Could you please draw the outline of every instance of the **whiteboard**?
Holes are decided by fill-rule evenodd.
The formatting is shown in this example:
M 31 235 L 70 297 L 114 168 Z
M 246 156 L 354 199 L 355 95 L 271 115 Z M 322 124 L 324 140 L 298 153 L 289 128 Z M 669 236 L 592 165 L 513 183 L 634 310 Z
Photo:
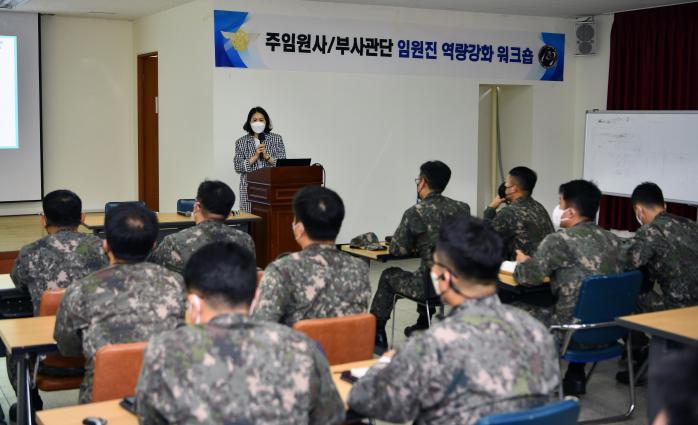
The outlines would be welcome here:
M 638 184 L 648 181 L 659 184 L 666 200 L 698 204 L 698 185 L 695 180 L 698 169 L 698 111 L 596 111 L 587 112 L 586 119 L 584 163 L 584 178 L 596 182 L 603 193 L 624 196 L 629 196 Z

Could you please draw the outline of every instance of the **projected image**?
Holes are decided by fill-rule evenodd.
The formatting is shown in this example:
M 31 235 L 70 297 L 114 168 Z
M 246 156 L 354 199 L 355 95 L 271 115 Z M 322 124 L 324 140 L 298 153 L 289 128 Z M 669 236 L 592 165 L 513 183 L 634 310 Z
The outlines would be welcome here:
M 0 35 L 0 149 L 18 148 L 18 102 L 17 57 L 17 37 Z

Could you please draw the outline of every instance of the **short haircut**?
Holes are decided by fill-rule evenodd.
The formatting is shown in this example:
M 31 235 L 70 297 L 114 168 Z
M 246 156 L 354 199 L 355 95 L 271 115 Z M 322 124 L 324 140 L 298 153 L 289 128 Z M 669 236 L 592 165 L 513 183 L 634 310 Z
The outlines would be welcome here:
M 559 193 L 565 201 L 568 207 L 574 207 L 580 215 L 589 219 L 594 219 L 598 210 L 601 197 L 601 192 L 595 184 L 589 181 L 578 179 L 562 184 L 559 188 Z
M 632 193 L 631 198 L 631 202 L 633 206 L 639 204 L 649 206 L 664 207 L 665 203 L 662 191 L 660 187 L 657 184 L 649 182 L 644 182 L 636 187 Z
M 110 250 L 117 259 L 129 262 L 135 262 L 144 261 L 153 247 L 158 235 L 158 222 L 155 214 L 143 206 L 136 203 L 126 203 L 113 207 L 107 211 L 105 219 L 105 229 L 106 237 Z
M 669 425 L 686 425 L 698 423 L 698 381 L 696 377 L 698 373 L 698 349 L 691 347 L 668 353 L 651 372 L 651 378 L 656 384 L 657 393 L 662 407 L 666 411 Z
M 229 242 L 214 242 L 204 246 L 195 252 L 186 263 L 183 276 L 188 292 L 197 291 L 205 298 L 217 302 L 221 302 L 231 307 L 242 305 L 250 305 L 254 297 L 256 289 L 256 266 L 254 256 L 245 248 L 235 243 Z
M 256 106 L 251 108 L 248 114 L 247 119 L 243 125 L 243 129 L 250 134 L 254 133 L 250 123 L 252 117 L 256 112 L 261 113 L 264 117 L 266 125 L 263 133 L 267 133 L 271 131 L 273 127 L 271 120 L 267 112 L 260 106 Z
M 337 193 L 330 189 L 317 186 L 307 186 L 298 191 L 294 197 L 293 202 L 293 211 L 297 220 L 303 223 L 306 232 L 311 240 L 335 240 L 340 230 L 345 214 L 345 208 L 342 199 Z
M 531 169 L 527 167 L 523 166 L 513 167 L 509 172 L 509 175 L 515 180 L 517 185 L 524 191 L 530 194 L 532 193 L 537 181 L 537 174 Z
M 45 216 L 47 225 L 51 226 L 66 227 L 74 227 L 79 226 L 81 221 L 82 207 L 81 199 L 73 192 L 69 190 L 55 190 L 44 196 L 42 200 L 42 207 L 44 216 Z
M 420 175 L 426 182 L 429 187 L 435 192 L 440 193 L 446 188 L 451 176 L 451 170 L 445 163 L 438 161 L 430 161 L 423 163 L 420 167 Z
M 439 237 L 434 250 L 444 256 L 454 268 L 454 272 L 462 278 L 475 280 L 484 284 L 496 284 L 496 282 L 501 264 L 504 259 L 503 252 L 503 243 L 499 235 L 483 220 L 463 214 L 445 219 L 440 228 Z
M 197 200 L 205 210 L 211 213 L 220 215 L 227 217 L 230 213 L 235 201 L 235 195 L 233 191 L 226 183 L 219 181 L 204 181 L 199 185 L 196 196 Z

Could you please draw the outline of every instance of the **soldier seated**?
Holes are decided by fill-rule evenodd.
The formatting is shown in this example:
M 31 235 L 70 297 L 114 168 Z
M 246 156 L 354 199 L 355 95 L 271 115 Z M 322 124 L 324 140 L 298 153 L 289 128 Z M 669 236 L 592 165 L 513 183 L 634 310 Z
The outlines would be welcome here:
M 637 219 L 642 225 L 626 246 L 625 258 L 629 268 L 636 268 L 645 266 L 650 282 L 661 289 L 662 296 L 653 290 L 641 295 L 639 302 L 640 312 L 647 312 L 698 305 L 698 225 L 695 221 L 667 213 L 661 189 L 655 183 L 643 183 L 634 189 L 631 200 Z
M 387 347 L 387 337 L 385 331 L 385 326 L 392 313 L 394 294 L 402 294 L 418 300 L 427 300 L 432 295 L 425 290 L 432 262 L 432 253 L 442 221 L 446 218 L 461 214 L 470 215 L 470 206 L 466 203 L 454 200 L 442 195 L 451 177 L 451 169 L 441 161 L 429 161 L 420 166 L 419 176 L 416 180 L 418 203 L 405 211 L 399 225 L 392 238 L 389 249 L 392 255 L 400 256 L 417 255 L 421 261 L 418 270 L 412 272 L 396 267 L 391 267 L 384 270 L 379 279 L 378 287 L 371 304 L 370 311 L 377 318 L 376 345 L 375 352 L 380 355 Z M 417 323 L 404 329 L 408 338 L 414 331 L 428 328 L 428 315 L 433 314 L 434 310 L 428 312 L 421 304 L 418 308 L 419 316 Z
M 152 252 L 148 260 L 181 274 L 188 259 L 195 251 L 207 244 L 216 241 L 228 241 L 240 244 L 248 249 L 254 256 L 255 250 L 255 245 L 250 235 L 226 225 L 225 222 L 235 202 L 235 194 L 228 185 L 220 181 L 204 181 L 199 185 L 193 210 L 193 217 L 196 225 L 165 237 Z
M 70 190 L 57 190 L 46 194 L 42 200 L 43 213 L 40 220 L 48 235 L 22 248 L 14 264 L 11 274 L 11 279 L 17 288 L 28 291 L 32 299 L 34 315 L 38 315 L 41 297 L 44 291 L 54 289 L 66 288 L 83 277 L 108 265 L 108 259 L 102 248 L 102 241 L 97 236 L 78 232 L 78 227 L 84 220 L 81 199 Z M 17 385 L 16 374 L 16 362 L 8 355 L 7 365 L 9 378 L 13 387 Z M 42 404 L 37 388 L 32 388 L 32 405 L 40 411 Z M 13 405 L 10 411 L 11 420 L 14 420 L 17 405 Z
M 409 339 L 404 347 L 398 350 L 389 363 L 380 362 L 369 370 L 352 388 L 348 403 L 350 408 L 360 414 L 386 421 L 469 425 L 486 415 L 524 409 L 550 401 L 559 380 L 559 365 L 553 337 L 541 323 L 522 310 L 501 303 L 496 295 L 496 283 L 503 252 L 501 239 L 489 226 L 478 219 L 460 216 L 444 222 L 433 255 L 431 278 L 435 290 L 446 304 L 454 307 L 450 315 L 427 330 Z
M 191 325 L 157 335 L 149 341 L 137 387 L 137 411 L 140 423 L 145 425 L 170 423 L 189 424 L 199 423 L 214 424 L 290 423 L 297 424 L 340 424 L 344 418 L 344 406 L 332 381 L 327 361 L 311 339 L 283 325 L 248 318 L 248 311 L 256 290 L 256 269 L 251 253 L 234 243 L 214 242 L 195 252 L 185 267 L 184 277 L 188 293 L 188 321 Z
M 546 235 L 555 232 L 549 215 L 545 208 L 531 196 L 537 180 L 536 172 L 526 167 L 520 166 L 511 169 L 505 180 L 505 197 L 496 197 L 484 212 L 484 219 L 489 221 L 494 229 L 502 237 L 505 247 L 505 258 L 510 261 L 515 259 L 517 249 L 522 250 L 526 255 L 531 255 Z M 509 206 L 499 212 L 495 211 L 502 203 L 509 201 Z
M 319 187 L 305 187 L 296 193 L 293 202 L 294 217 L 291 231 L 302 250 L 276 260 L 267 267 L 260 285 L 259 303 L 255 307 L 253 315 L 255 319 L 284 323 L 290 326 L 301 320 L 358 314 L 366 312 L 371 291 L 368 273 L 368 266 L 365 262 L 337 249 L 335 242 L 345 214 L 344 204 L 339 195 L 330 189 Z
M 590 276 L 620 273 L 624 270 L 621 255 L 620 239 L 611 232 L 601 228 L 594 222 L 602 193 L 594 183 L 583 180 L 574 180 L 559 186 L 560 200 L 559 207 L 562 211 L 559 226 L 564 230 L 547 235 L 531 258 L 517 250 L 517 266 L 514 272 L 514 278 L 520 284 L 526 286 L 539 286 L 544 284 L 545 277 L 550 277 L 550 287 L 557 300 L 551 308 L 543 308 L 521 302 L 513 303 L 519 307 L 525 309 L 548 326 L 555 324 L 567 324 L 575 322 L 574 313 L 583 280 Z M 584 363 L 570 363 L 562 386 L 566 393 L 576 395 L 585 394 L 585 380 Z
M 80 402 L 85 403 L 91 400 L 95 353 L 104 345 L 146 341 L 151 335 L 174 328 L 183 321 L 185 308 L 185 292 L 181 276 L 162 267 L 145 261 L 157 238 L 158 226 L 155 214 L 138 205 L 120 205 L 108 211 L 105 220 L 106 241 L 102 244 L 109 258 L 109 266 L 85 277 L 68 288 L 58 308 L 54 336 L 61 354 L 68 356 L 86 356 L 85 376 L 80 389 Z

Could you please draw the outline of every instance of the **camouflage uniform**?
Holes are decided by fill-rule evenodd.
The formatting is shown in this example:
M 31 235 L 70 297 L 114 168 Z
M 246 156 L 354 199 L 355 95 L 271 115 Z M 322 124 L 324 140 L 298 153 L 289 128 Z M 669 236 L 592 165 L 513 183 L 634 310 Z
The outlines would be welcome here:
M 612 233 L 599 227 L 595 223 L 587 221 L 549 235 L 543 240 L 534 255 L 527 261 L 518 265 L 514 272 L 514 279 L 520 284 L 526 286 L 537 286 L 544 285 L 544 277 L 549 276 L 552 293 L 557 296 L 557 303 L 549 309 L 516 302 L 517 306 L 526 310 L 547 325 L 573 323 L 575 310 L 582 282 L 586 277 L 611 274 L 623 272 L 623 264 L 621 256 L 621 243 L 619 238 Z
M 80 279 L 90 273 L 98 270 L 108 265 L 108 260 L 102 248 L 102 241 L 96 236 L 68 230 L 62 230 L 47 236 L 23 247 L 16 260 L 11 273 L 12 280 L 17 288 L 27 290 L 31 297 L 33 303 L 34 315 L 38 315 L 41 296 L 46 289 L 53 289 L 66 288 L 73 282 Z
M 339 250 L 333 245 L 315 243 L 298 252 L 291 254 L 273 262 L 266 269 L 260 287 L 260 296 L 254 311 L 254 319 L 278 322 L 291 326 L 299 320 L 359 314 L 367 311 L 371 290 L 368 272 L 368 266 L 365 262 Z
M 77 284 L 69 287 L 59 307 L 57 315 L 54 336 L 61 354 L 68 356 L 77 356 L 84 355 L 86 359 L 85 375 L 80 390 L 80 403 L 90 402 L 94 369 L 94 357 L 98 349 L 104 345 L 145 341 L 153 334 L 172 329 L 183 322 L 185 310 L 185 297 L 184 286 L 181 276 L 155 264 L 143 262 L 132 264 L 116 264 L 101 270 L 86 277 Z
M 545 236 L 555 231 L 548 213 L 542 205 L 530 197 L 526 196 L 518 199 L 498 212 L 489 206 L 485 211 L 484 217 L 500 235 L 505 245 L 505 257 L 510 260 L 515 260 L 517 248 L 521 250 L 527 255 L 532 255 Z
M 153 337 L 149 342 L 137 388 L 137 407 L 140 425 L 177 423 L 182 424 L 339 424 L 345 417 L 343 403 L 332 381 L 328 364 L 315 343 L 303 335 L 281 325 L 267 322 L 258 322 L 238 314 L 231 313 L 216 316 L 208 324 L 183 327 Z
M 650 282 L 660 285 L 662 296 L 653 291 L 640 295 L 639 306 L 641 311 L 654 311 L 698 305 L 698 224 L 693 221 L 664 212 L 657 215 L 652 222 L 639 228 L 634 237 L 625 244 L 625 258 L 628 268 L 636 268 L 642 266 L 647 266 Z
M 108 265 L 108 259 L 102 248 L 102 240 L 96 236 L 69 230 L 60 230 L 22 248 L 14 264 L 11 274 L 11 278 L 17 288 L 28 291 L 32 299 L 34 316 L 38 316 L 41 297 L 45 290 L 65 288 L 75 281 Z M 17 381 L 16 377 L 17 367 L 17 361 L 8 354 L 6 363 L 8 376 L 12 386 L 16 389 Z
M 481 416 L 518 410 L 552 401 L 551 395 L 559 382 L 559 365 L 553 338 L 542 324 L 521 310 L 501 303 L 495 295 L 466 302 L 455 308 L 447 318 L 407 341 L 405 346 L 397 352 L 389 364 L 377 364 L 352 387 L 348 403 L 350 408 L 358 413 L 382 420 L 401 423 L 413 420 L 415 424 L 474 424 Z
M 223 221 L 207 220 L 196 225 L 165 237 L 151 253 L 148 261 L 161 265 L 175 272 L 182 274 L 186 263 L 193 253 L 203 246 L 213 242 L 226 241 L 236 243 L 246 248 L 255 255 L 255 245 L 249 234 L 228 226 Z
M 436 243 L 441 223 L 445 218 L 461 214 L 470 215 L 470 206 L 466 203 L 454 200 L 437 193 L 432 192 L 419 203 L 406 210 L 398 227 L 394 234 L 389 247 L 390 254 L 397 256 L 404 256 L 416 254 L 421 258 L 420 268 L 414 272 L 409 272 L 397 267 L 391 267 L 384 270 L 380 277 L 377 291 L 373 299 L 370 310 L 379 320 L 387 320 L 390 316 L 395 292 L 417 299 L 425 299 L 429 296 L 425 292 L 425 280 L 429 275 L 432 264 L 432 251 Z

